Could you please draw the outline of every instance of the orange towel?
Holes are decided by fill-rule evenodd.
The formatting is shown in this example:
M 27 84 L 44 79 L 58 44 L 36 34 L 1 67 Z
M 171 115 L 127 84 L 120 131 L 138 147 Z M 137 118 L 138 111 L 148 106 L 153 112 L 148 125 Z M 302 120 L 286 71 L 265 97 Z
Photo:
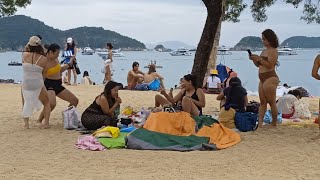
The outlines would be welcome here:
M 234 145 L 240 142 L 241 140 L 240 135 L 232 130 L 225 127 L 221 124 L 216 123 L 211 126 L 205 126 L 200 129 L 196 135 L 197 136 L 205 137 L 209 137 L 210 139 L 209 143 L 216 144 L 217 148 L 220 149 L 224 149 Z
M 164 112 L 160 112 L 156 113 L 151 113 L 143 127 L 144 128 L 148 130 L 167 134 L 180 136 L 184 136 L 195 135 L 195 128 L 196 124 L 195 122 L 189 113 L 183 112 L 174 113 Z

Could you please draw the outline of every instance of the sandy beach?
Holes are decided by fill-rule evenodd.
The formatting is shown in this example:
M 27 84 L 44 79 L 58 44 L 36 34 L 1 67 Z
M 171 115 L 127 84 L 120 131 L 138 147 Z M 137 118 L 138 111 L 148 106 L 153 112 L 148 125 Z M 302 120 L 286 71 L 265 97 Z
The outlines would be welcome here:
M 277 129 L 263 129 L 253 132 L 241 133 L 242 142 L 226 150 L 214 151 L 173 152 L 167 151 L 143 151 L 120 149 L 109 150 L 98 152 L 79 150 L 73 147 L 80 133 L 63 129 L 61 112 L 67 107 L 67 103 L 58 98 L 56 109 L 51 113 L 50 124 L 52 125 L 51 129 L 39 129 L 34 126 L 39 113 L 35 113 L 31 119 L 31 129 L 27 130 L 23 128 L 24 123 L 21 117 L 21 108 L 20 85 L 6 84 L 0 84 L 1 92 L 0 117 L 0 138 L 2 143 L 0 161 L 0 179 L 135 179 L 320 179 L 320 141 L 310 140 L 319 133 L 318 127 L 309 120 L 302 124 L 279 125 Z M 154 105 L 154 96 L 156 92 L 119 91 L 123 102 L 122 107 L 130 105 L 137 109 Z M 67 86 L 80 100 L 78 108 L 81 113 L 91 104 L 95 97 L 103 91 L 103 86 Z M 217 113 L 219 104 L 215 99 L 216 95 L 206 95 L 206 107 L 203 113 L 208 114 Z M 318 98 L 306 98 L 310 105 L 310 112 L 317 112 Z M 250 97 L 249 100 L 258 100 L 258 97 Z

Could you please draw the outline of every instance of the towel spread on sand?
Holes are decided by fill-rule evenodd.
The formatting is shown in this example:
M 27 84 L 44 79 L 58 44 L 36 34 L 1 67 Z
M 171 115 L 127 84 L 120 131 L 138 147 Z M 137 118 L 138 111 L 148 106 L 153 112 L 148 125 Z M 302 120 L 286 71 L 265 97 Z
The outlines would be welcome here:
M 75 145 L 76 147 L 76 148 L 84 150 L 99 151 L 105 150 L 105 147 L 101 145 L 99 141 L 93 136 L 89 135 L 85 135 L 87 136 L 83 136 L 79 137 Z

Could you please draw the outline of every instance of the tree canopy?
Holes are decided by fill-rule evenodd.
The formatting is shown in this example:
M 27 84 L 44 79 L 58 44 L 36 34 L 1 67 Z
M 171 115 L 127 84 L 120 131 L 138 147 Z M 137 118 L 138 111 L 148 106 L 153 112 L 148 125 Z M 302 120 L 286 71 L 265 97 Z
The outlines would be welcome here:
M 25 7 L 30 4 L 31 4 L 31 0 L 0 0 L 0 17 L 7 16 L 9 16 L 14 15 L 17 10 L 17 7 Z

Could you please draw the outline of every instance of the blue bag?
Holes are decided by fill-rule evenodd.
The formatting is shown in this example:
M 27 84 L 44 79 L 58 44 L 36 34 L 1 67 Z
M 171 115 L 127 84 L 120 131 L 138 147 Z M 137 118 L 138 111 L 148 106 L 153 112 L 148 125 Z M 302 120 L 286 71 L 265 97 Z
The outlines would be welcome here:
M 160 84 L 161 84 L 159 79 L 155 79 L 155 80 L 151 82 L 148 86 L 150 90 L 157 91 L 160 89 Z
M 268 110 L 268 112 L 267 110 L 263 119 L 264 122 L 268 124 L 271 124 L 272 122 L 272 117 L 271 110 Z M 282 113 L 280 112 L 278 112 L 277 120 L 280 125 L 282 122 Z
M 237 112 L 235 115 L 235 124 L 237 129 L 242 132 L 253 131 L 257 129 L 258 125 L 258 115 L 257 113 L 247 112 Z

